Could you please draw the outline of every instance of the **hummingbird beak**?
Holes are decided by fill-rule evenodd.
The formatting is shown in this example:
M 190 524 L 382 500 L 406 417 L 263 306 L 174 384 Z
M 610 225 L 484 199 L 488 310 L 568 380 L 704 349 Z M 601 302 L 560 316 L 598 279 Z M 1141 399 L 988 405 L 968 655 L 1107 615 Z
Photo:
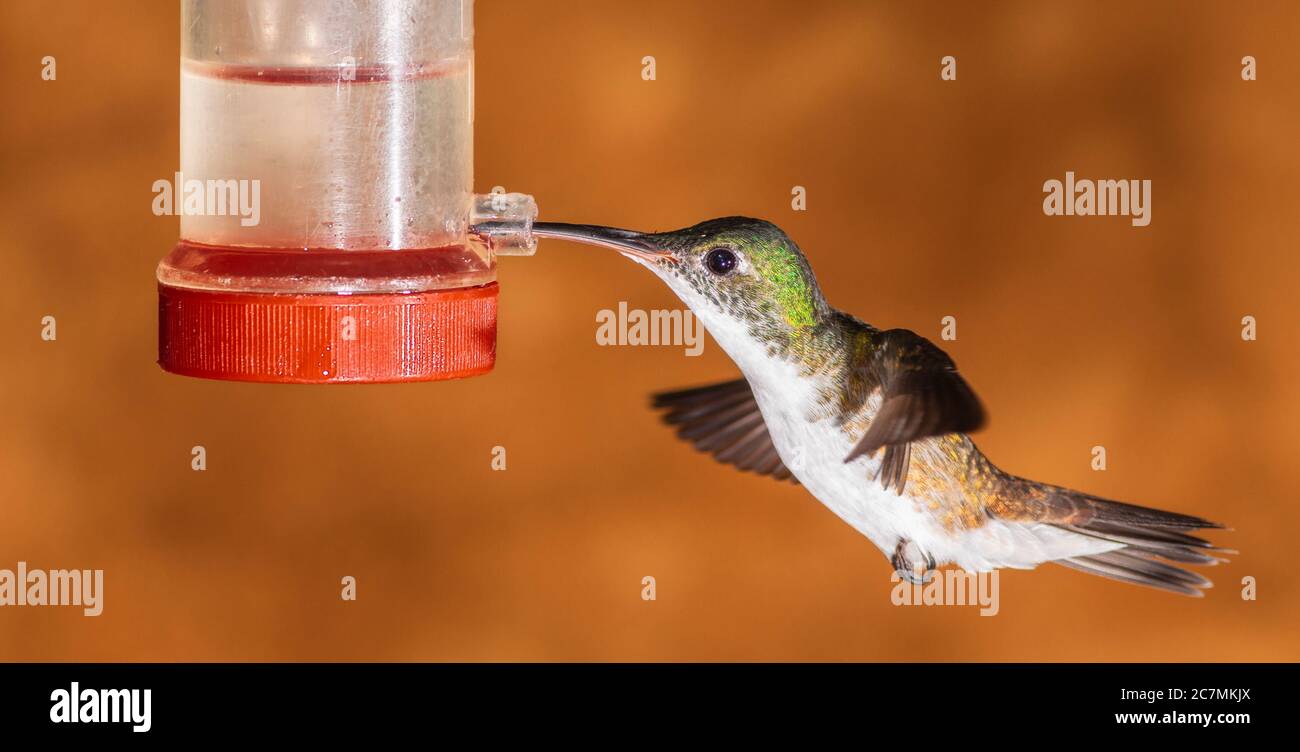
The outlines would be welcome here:
M 672 254 L 650 242 L 651 235 L 610 227 L 590 225 L 548 222 L 535 222 L 532 228 L 533 234 L 539 237 L 566 240 L 611 248 L 630 256 L 649 261 L 654 261 L 673 258 Z

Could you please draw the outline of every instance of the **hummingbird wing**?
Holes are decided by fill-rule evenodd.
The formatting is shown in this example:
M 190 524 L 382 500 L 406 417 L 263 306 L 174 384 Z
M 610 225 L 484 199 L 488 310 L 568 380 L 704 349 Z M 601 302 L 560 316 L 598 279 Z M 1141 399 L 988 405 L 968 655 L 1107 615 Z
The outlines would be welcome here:
M 973 390 L 957 372 L 956 366 L 949 356 L 931 342 L 909 330 L 893 329 L 875 333 L 871 338 L 872 348 L 865 365 L 867 382 L 877 384 L 881 394 L 880 407 L 866 431 L 844 460 L 848 462 L 860 456 L 873 454 L 882 447 L 886 448 L 878 478 L 886 489 L 892 488 L 901 495 L 907 478 L 911 442 L 928 437 L 973 432 L 985 423 L 985 412 Z
M 684 390 L 659 393 L 652 396 L 652 407 L 666 411 L 661 418 L 669 425 L 675 426 L 677 435 L 693 444 L 697 449 L 712 454 L 718 461 L 752 472 L 798 483 L 779 457 L 747 380 L 740 379 Z

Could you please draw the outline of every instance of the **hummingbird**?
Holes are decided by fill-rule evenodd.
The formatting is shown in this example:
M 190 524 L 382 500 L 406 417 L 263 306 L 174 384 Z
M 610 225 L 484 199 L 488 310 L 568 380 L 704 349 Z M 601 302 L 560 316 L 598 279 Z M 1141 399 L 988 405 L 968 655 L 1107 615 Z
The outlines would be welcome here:
M 725 465 L 799 484 L 882 551 L 900 577 L 914 583 L 928 581 L 938 567 L 951 564 L 970 572 L 1034 568 L 1048 562 L 1111 579 L 1199 597 L 1211 581 L 1178 565 L 1213 565 L 1229 552 L 1191 533 L 1223 526 L 1199 517 L 1124 503 L 1011 475 L 992 464 L 968 436 L 986 424 L 985 409 L 950 357 L 932 342 L 908 329 L 878 329 L 829 305 L 804 254 L 789 236 L 769 221 L 727 216 L 669 232 L 643 233 L 603 226 L 545 222 L 533 224 L 534 235 L 612 248 L 655 274 L 687 305 L 740 370 L 742 379 L 652 395 L 652 405 L 681 438 Z

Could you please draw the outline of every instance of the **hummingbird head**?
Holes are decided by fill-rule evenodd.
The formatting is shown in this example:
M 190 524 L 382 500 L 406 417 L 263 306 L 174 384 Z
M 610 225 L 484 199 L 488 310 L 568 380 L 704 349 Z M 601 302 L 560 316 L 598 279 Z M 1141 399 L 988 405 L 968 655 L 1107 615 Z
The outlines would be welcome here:
M 607 227 L 558 223 L 534 223 L 533 230 L 537 236 L 575 241 L 612 248 L 653 271 L 693 310 L 723 347 L 736 357 L 729 343 L 740 335 L 773 348 L 817 325 L 829 310 L 808 262 L 796 244 L 776 224 L 746 217 L 727 217 L 707 221 L 682 229 L 658 233 L 641 233 Z

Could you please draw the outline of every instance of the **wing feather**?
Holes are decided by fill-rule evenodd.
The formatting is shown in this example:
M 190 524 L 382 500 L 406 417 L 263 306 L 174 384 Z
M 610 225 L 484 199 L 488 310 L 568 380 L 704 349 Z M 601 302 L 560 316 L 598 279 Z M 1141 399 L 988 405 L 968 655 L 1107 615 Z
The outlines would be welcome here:
M 957 371 L 955 364 L 942 350 L 926 339 L 908 330 L 894 329 L 876 333 L 872 338 L 871 354 L 865 366 L 868 383 L 877 384 L 881 395 L 880 407 L 864 433 L 846 457 L 845 462 L 886 449 L 878 479 L 886 489 L 892 488 L 900 495 L 906 483 L 912 442 L 934 436 L 975 431 L 985 424 L 985 412 L 974 392 Z
M 715 459 L 743 470 L 799 483 L 780 459 L 748 382 L 742 378 L 736 380 L 684 390 L 660 393 L 652 396 L 652 406 L 663 411 L 663 422 L 675 427 L 679 437 L 689 442 L 699 450 L 712 454 Z

